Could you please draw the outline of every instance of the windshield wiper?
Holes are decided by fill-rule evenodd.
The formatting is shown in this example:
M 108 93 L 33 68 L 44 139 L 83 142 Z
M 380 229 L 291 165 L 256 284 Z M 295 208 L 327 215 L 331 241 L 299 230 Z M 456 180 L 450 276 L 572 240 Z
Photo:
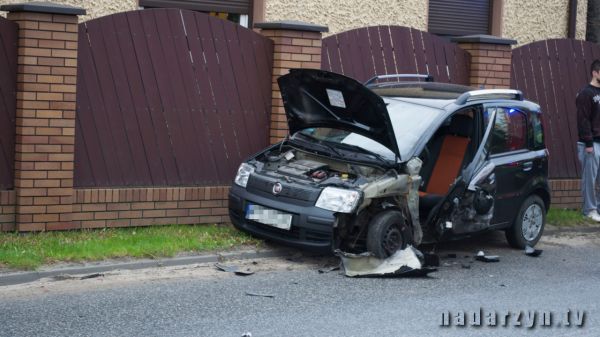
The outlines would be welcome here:
M 343 158 L 343 155 L 332 145 L 327 142 L 310 135 L 305 134 L 300 132 L 296 134 L 299 134 L 303 136 L 301 137 L 305 137 L 313 141 L 319 145 L 326 147 L 328 149 L 336 155 L 341 158 Z
M 389 163 L 390 161 L 383 156 L 377 153 L 371 151 L 359 146 L 345 143 L 339 143 L 338 146 L 339 146 L 351 149 L 372 156 L 376 158 L 380 161 L 385 163 Z

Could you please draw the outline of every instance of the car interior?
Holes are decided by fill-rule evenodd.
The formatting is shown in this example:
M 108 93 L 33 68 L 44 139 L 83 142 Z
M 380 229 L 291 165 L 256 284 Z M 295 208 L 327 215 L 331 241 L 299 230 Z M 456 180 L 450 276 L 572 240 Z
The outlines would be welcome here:
M 450 117 L 434 135 L 427 144 L 420 156 L 423 161 L 423 166 L 421 170 L 422 183 L 419 192 L 420 201 L 419 206 L 421 219 L 426 219 L 435 205 L 442 200 L 448 192 L 449 188 L 462 171 L 474 157 L 479 142 L 474 140 L 478 139 L 475 126 L 475 108 L 458 112 Z

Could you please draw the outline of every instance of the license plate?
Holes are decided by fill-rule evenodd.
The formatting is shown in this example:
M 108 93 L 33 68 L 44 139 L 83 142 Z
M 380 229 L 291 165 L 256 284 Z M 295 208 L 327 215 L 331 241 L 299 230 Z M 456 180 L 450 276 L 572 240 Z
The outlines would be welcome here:
M 290 230 L 292 221 L 292 214 L 287 213 L 265 207 L 260 205 L 252 204 L 248 204 L 246 207 L 246 219 L 252 220 L 257 222 L 278 228 L 286 230 Z

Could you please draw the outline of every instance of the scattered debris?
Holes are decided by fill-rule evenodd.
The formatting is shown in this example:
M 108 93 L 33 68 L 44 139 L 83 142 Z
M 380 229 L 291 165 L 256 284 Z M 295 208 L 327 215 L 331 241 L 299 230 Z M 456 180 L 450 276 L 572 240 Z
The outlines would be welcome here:
M 463 269 L 470 269 L 471 267 L 471 265 L 470 264 L 466 264 L 462 263 L 461 266 Z
M 324 273 L 328 273 L 334 271 L 340 270 L 341 266 L 341 264 L 339 264 L 335 266 L 325 267 L 318 269 L 318 273 L 322 274 Z
M 499 256 L 493 255 L 484 255 L 486 254 L 482 251 L 479 251 L 476 256 L 475 258 L 477 261 L 486 262 L 499 262 Z
M 226 272 L 234 273 L 235 275 L 242 276 L 246 276 L 253 275 L 255 271 L 251 271 L 249 268 L 245 270 L 241 270 L 236 266 L 232 266 L 226 265 L 219 263 L 215 263 L 214 265 L 218 270 Z
M 411 276 L 415 277 L 422 276 L 426 276 L 430 273 L 438 270 L 425 263 L 426 259 L 424 254 L 410 245 L 406 248 L 398 251 L 391 256 L 383 260 L 375 257 L 370 253 L 354 254 L 343 252 L 339 250 L 335 251 L 336 255 L 340 256 L 344 267 L 345 275 L 351 277 L 380 277 Z M 435 258 L 429 255 L 428 260 L 435 262 Z M 439 266 L 439 257 L 437 260 Z
M 303 262 L 303 258 L 302 260 L 303 254 L 300 252 L 298 252 L 287 258 L 285 259 L 292 262 Z
M 252 333 L 250 332 L 246 332 L 240 337 L 252 337 Z
M 543 251 L 544 250 L 536 249 L 530 246 L 526 246 L 525 249 L 525 254 L 528 256 L 535 257 L 539 257 Z
M 245 292 L 246 296 L 259 297 L 274 298 L 275 296 L 276 295 L 267 294 L 257 293 L 249 292 Z
M 506 285 L 504 284 L 500 284 L 500 287 L 506 287 Z
M 83 276 L 79 278 L 81 280 L 95 278 L 100 277 L 104 277 L 104 274 L 102 273 L 93 273 L 95 274 L 91 274 Z

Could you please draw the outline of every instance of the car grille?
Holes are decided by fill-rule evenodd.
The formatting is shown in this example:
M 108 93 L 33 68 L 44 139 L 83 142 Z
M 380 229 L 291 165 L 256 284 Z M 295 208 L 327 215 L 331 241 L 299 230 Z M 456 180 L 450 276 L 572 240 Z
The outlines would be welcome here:
M 259 192 L 263 195 L 267 195 L 271 197 L 276 197 L 273 193 L 273 185 L 278 182 L 282 185 L 282 191 L 276 195 L 277 198 L 283 198 L 292 201 L 299 201 L 305 204 L 315 203 L 320 193 L 320 189 L 316 188 L 312 188 L 295 183 L 289 183 L 276 178 L 253 174 L 249 179 L 246 188 L 249 192 L 255 193 Z

